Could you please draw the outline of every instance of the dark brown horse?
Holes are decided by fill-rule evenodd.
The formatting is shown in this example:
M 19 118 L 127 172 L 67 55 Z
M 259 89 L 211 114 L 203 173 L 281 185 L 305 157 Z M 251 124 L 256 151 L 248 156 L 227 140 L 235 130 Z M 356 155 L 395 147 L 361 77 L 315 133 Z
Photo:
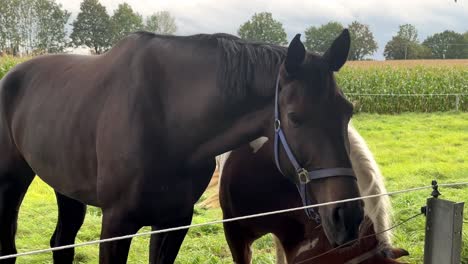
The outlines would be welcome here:
M 330 252 L 334 247 L 327 238 L 323 228 L 307 217 L 303 210 L 234 222 L 228 222 L 224 224 L 225 235 L 231 250 L 234 262 L 238 264 L 250 263 L 251 259 L 250 245 L 259 237 L 272 232 L 276 238 L 278 263 L 358 263 L 381 264 L 400 263 L 393 259 L 408 254 L 405 250 L 392 248 L 389 233 L 376 237 L 375 232 L 381 232 L 389 227 L 388 214 L 391 210 L 388 197 L 381 197 L 377 199 L 366 200 L 366 216 L 360 230 L 360 235 L 362 239 L 348 247 L 344 247 Z M 298 194 L 296 187 L 278 171 L 274 163 L 273 150 L 273 142 L 264 138 L 260 138 L 246 145 L 218 157 L 220 174 L 219 179 L 219 199 L 224 218 L 229 218 L 302 206 L 301 198 Z M 383 179 L 370 151 L 364 141 L 354 129 L 350 126 L 348 135 L 350 143 L 350 157 L 358 182 L 361 194 L 369 195 L 385 192 Z M 313 197 L 312 202 L 319 200 Z M 214 192 L 213 197 L 218 194 Z
M 318 180 L 303 188 L 322 200 L 332 200 L 359 196 L 347 152 L 347 125 L 353 109 L 335 84 L 333 74 L 345 63 L 350 44 L 349 32 L 345 29 L 323 57 L 307 53 L 297 34 L 288 48 L 247 42 L 226 34 L 200 35 L 184 37 L 138 33 L 130 35 L 105 54 L 96 56 L 54 55 L 39 57 L 21 64 L 10 71 L 0 83 L 0 256 L 17 252 L 14 241 L 18 210 L 24 194 L 36 173 L 56 191 L 59 202 L 59 221 L 50 245 L 57 246 L 72 243 L 84 217 L 85 203 L 102 208 L 103 216 L 101 239 L 135 233 L 144 225 L 156 229 L 185 225 L 191 222 L 194 204 L 206 187 L 215 167 L 215 156 L 261 136 L 273 138 L 276 128 L 288 142 L 288 149 L 294 152 L 293 156 L 285 151 L 286 147 L 279 148 L 279 165 L 287 176 L 294 180 L 310 171 L 312 175 L 324 171 L 330 178 Z M 341 244 L 355 238 L 363 216 L 361 203 L 355 202 L 340 206 L 330 206 L 323 209 L 320 215 L 330 243 Z M 150 263 L 172 263 L 186 234 L 186 230 L 153 236 L 150 249 Z M 127 239 L 100 244 L 100 263 L 125 263 L 131 241 Z M 54 253 L 55 262 L 71 263 L 73 250 Z M 7 259 L 1 263 L 13 263 L 16 259 Z

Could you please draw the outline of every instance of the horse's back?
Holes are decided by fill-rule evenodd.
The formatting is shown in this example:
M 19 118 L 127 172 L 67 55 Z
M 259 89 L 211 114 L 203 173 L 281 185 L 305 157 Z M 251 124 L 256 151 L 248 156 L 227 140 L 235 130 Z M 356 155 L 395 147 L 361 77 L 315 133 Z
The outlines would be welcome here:
M 3 117 L 2 134 L 10 134 L 10 142 L 40 177 L 58 191 L 91 204 L 96 204 L 96 180 L 98 167 L 99 137 L 110 132 L 113 125 L 122 124 L 123 120 L 129 120 L 128 111 L 130 92 L 125 92 L 131 82 L 128 74 L 123 74 L 126 69 L 124 65 L 129 63 L 131 56 L 129 51 L 124 49 L 119 55 L 116 50 L 104 55 L 94 56 L 63 54 L 40 56 L 17 65 L 3 78 L 0 93 L 0 107 Z M 131 129 L 129 125 L 120 125 L 120 131 L 127 129 L 124 133 Z M 76 184 L 77 181 L 87 184 Z M 125 140 L 120 141 L 123 145 Z
M 199 39 L 169 38 L 147 34 L 131 34 L 103 55 L 92 56 L 78 55 L 47 55 L 31 59 L 15 67 L 2 79 L 0 110 L 2 114 L 2 127 L 10 136 L 10 142 L 39 176 L 56 190 L 86 203 L 96 205 L 99 186 L 116 183 L 97 180 L 97 176 L 107 174 L 128 179 L 125 175 L 133 175 L 142 179 L 144 174 L 159 172 L 166 175 L 170 171 L 167 167 L 176 162 L 174 156 L 180 161 L 192 146 L 183 146 L 171 151 L 168 135 L 181 139 L 179 127 L 187 125 L 191 118 L 199 123 L 205 121 L 195 119 L 215 104 L 186 103 L 183 109 L 176 103 L 184 99 L 198 102 L 208 95 L 216 97 L 216 54 L 213 50 L 213 38 Z M 194 146 L 199 139 L 189 139 L 184 129 L 182 138 Z M 187 67 L 185 71 L 181 71 L 180 65 Z M 203 54 L 193 52 L 203 50 Z M 113 181 L 110 176 L 107 181 Z M 125 182 L 122 186 L 130 184 Z
M 96 58 L 89 56 L 67 55 L 50 55 L 34 58 L 16 66 L 3 78 L 0 90 L 0 113 L 2 113 L 2 134 L 8 134 L 8 144 L 15 147 L 17 153 L 21 153 L 22 157 L 34 170 L 39 175 L 58 190 L 78 196 L 82 193 L 94 192 L 95 188 L 93 184 L 79 186 L 63 180 L 67 177 L 76 177 L 82 180 L 92 179 L 94 175 L 91 171 L 95 171 L 96 149 L 93 145 L 95 139 L 96 125 L 99 113 L 96 108 L 103 105 L 104 101 L 99 102 L 102 97 L 97 89 L 96 78 L 91 74 L 85 74 L 83 68 L 93 72 L 93 62 Z

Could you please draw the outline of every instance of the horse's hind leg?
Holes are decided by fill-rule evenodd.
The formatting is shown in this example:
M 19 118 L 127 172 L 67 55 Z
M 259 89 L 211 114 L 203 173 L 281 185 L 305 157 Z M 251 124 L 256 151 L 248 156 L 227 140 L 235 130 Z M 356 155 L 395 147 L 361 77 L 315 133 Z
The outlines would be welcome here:
M 15 242 L 15 238 L 17 227 L 17 219 L 20 205 L 29 186 L 34 177 L 34 174 L 30 167 L 23 161 L 15 161 L 7 160 L 8 153 L 2 153 L 2 157 L 0 159 L 0 256 L 3 256 L 17 253 Z M 12 258 L 0 261 L 1 264 L 11 263 L 15 263 L 16 259 Z
M 57 247 L 76 243 L 75 239 L 78 232 L 84 221 L 86 210 L 86 205 L 80 202 L 63 195 L 55 191 L 58 207 L 58 219 L 56 228 L 50 241 L 50 247 Z M 74 248 L 70 248 L 53 252 L 54 263 L 60 264 L 73 263 L 74 255 Z

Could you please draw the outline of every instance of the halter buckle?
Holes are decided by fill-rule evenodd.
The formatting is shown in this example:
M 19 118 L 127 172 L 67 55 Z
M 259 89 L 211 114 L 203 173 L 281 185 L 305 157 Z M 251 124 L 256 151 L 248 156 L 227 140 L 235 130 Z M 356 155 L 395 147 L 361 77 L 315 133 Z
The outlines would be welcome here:
M 309 175 L 308 171 L 303 168 L 301 168 L 297 171 L 299 182 L 302 184 L 306 184 L 310 182 L 310 180 L 308 176 Z
M 274 128 L 276 132 L 278 132 L 280 128 L 281 124 L 280 120 L 278 119 L 276 119 L 274 123 Z

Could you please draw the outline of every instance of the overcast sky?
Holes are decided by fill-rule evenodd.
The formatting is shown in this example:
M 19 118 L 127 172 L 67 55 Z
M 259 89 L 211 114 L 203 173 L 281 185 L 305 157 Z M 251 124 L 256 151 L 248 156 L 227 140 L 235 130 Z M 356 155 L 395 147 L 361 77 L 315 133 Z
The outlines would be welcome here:
M 383 49 L 386 43 L 397 31 L 400 24 L 410 23 L 415 25 L 419 32 L 419 39 L 423 40 L 426 36 L 448 29 L 462 33 L 468 31 L 468 0 L 443 0 L 304 0 L 189 0 L 100 0 L 110 14 L 117 8 L 118 4 L 125 2 L 129 3 L 135 11 L 145 16 L 161 10 L 168 10 L 175 16 L 178 28 L 177 34 L 184 35 L 199 33 L 209 33 L 222 32 L 235 34 L 240 25 L 246 21 L 256 12 L 271 12 L 274 18 L 282 22 L 290 41 L 296 33 L 303 33 L 306 28 L 312 25 L 317 26 L 332 20 L 340 22 L 345 26 L 354 20 L 369 25 L 378 43 L 379 49 L 373 57 L 377 59 L 383 59 Z M 57 0 L 68 10 L 72 12 L 72 18 L 76 18 L 81 0 Z

